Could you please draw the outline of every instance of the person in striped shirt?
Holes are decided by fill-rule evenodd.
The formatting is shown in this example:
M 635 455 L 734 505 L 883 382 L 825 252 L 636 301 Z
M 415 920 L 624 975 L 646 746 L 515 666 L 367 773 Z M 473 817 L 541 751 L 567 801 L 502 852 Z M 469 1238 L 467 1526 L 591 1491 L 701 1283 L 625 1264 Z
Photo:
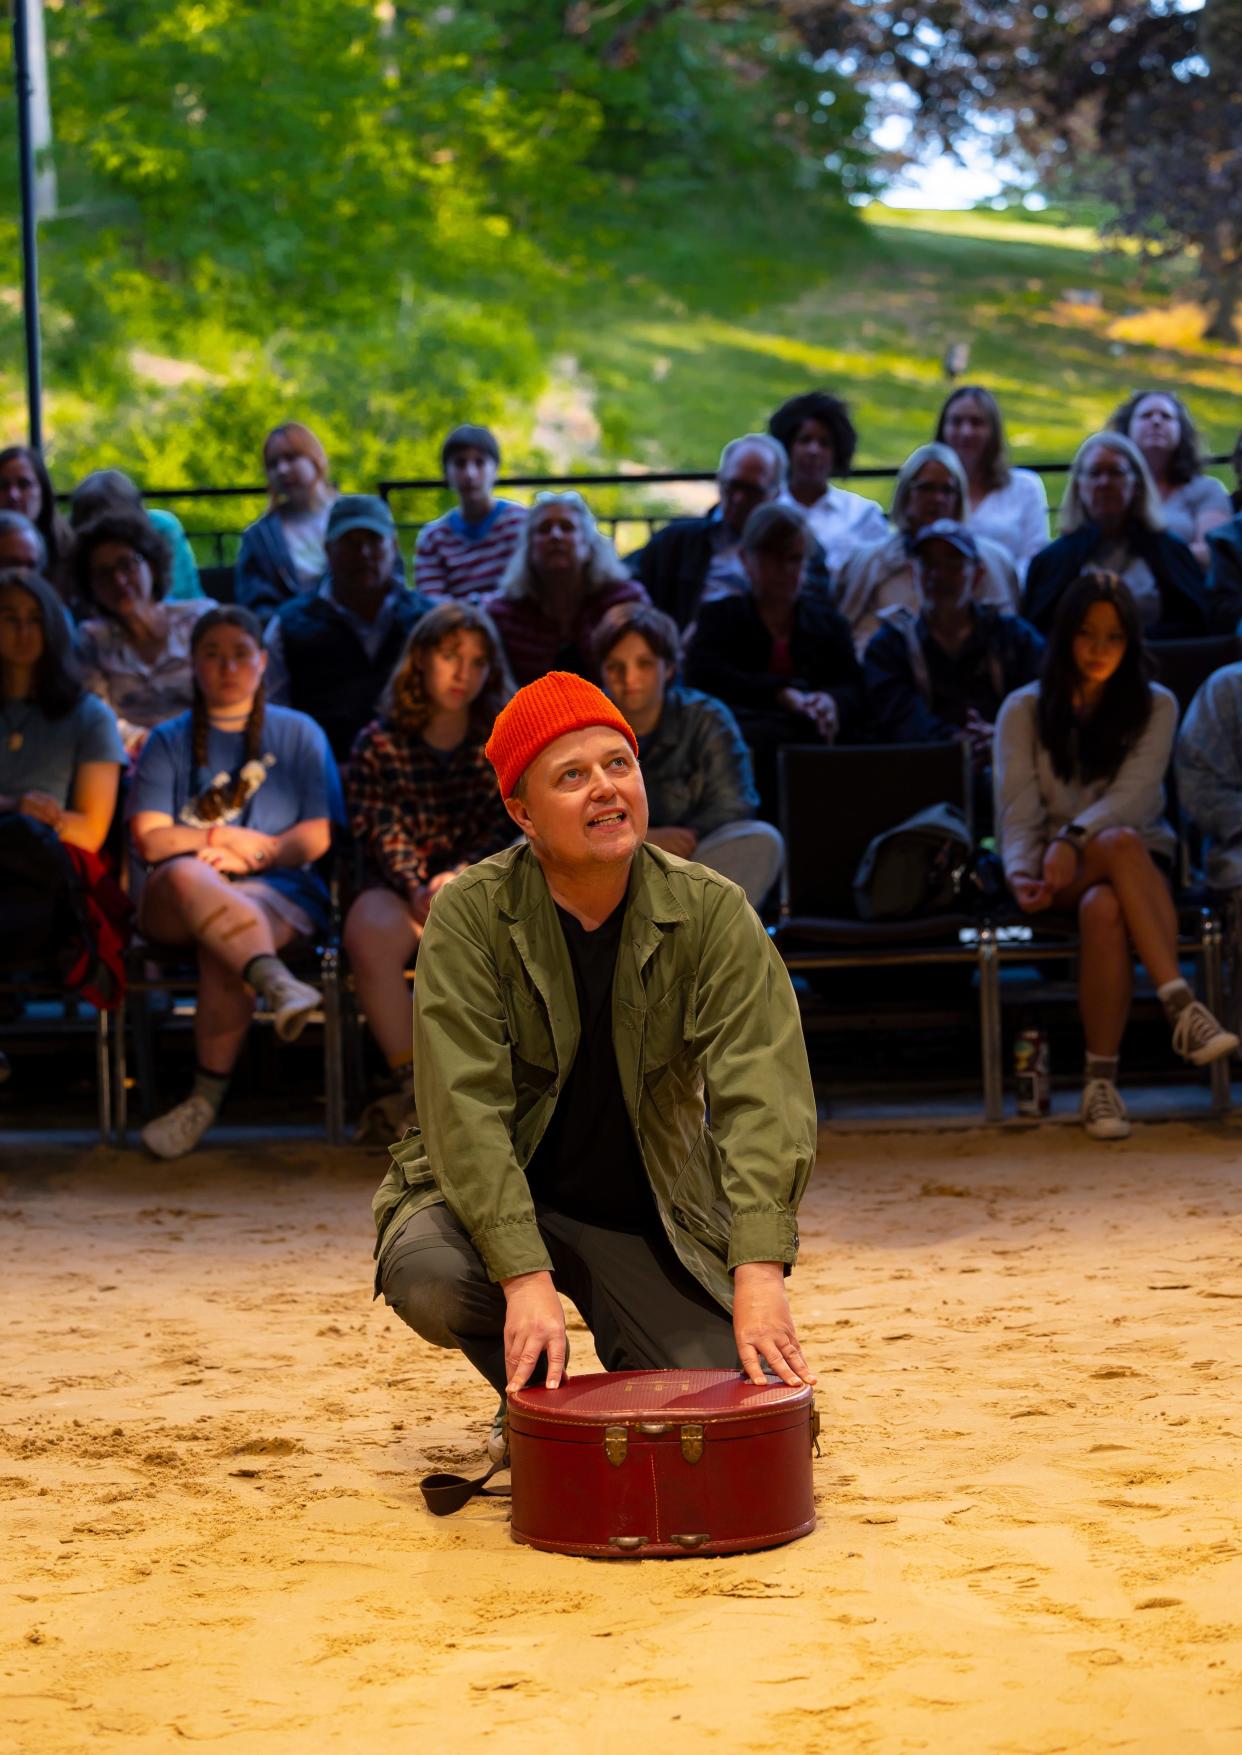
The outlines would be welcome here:
M 489 428 L 463 424 L 448 435 L 442 447 L 441 458 L 447 485 L 457 493 L 460 506 L 423 527 L 418 536 L 414 557 L 416 588 L 432 599 L 459 598 L 476 602 L 496 589 L 519 542 L 528 512 L 523 506 L 493 497 L 493 491 L 500 460 L 499 444 Z

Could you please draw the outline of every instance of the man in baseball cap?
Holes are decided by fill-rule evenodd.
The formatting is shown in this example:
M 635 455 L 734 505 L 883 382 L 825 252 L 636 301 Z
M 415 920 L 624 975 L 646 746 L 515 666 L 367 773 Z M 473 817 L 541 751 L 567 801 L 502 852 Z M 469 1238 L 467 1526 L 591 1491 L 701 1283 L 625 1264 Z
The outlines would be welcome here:
M 324 538 L 329 570 L 315 590 L 289 600 L 272 617 L 265 630 L 267 699 L 307 713 L 323 727 L 338 763 L 346 761 L 358 732 L 375 716 L 376 706 L 413 625 L 432 605 L 425 596 L 406 587 L 399 573 L 396 522 L 386 501 L 373 495 L 345 494 L 333 501 Z
M 607 1369 L 729 1367 L 739 1361 L 752 1381 L 813 1382 L 796 1337 L 783 1282 L 798 1250 L 796 1210 L 815 1158 L 816 1112 L 797 1007 L 786 971 L 740 888 L 718 874 L 646 843 L 647 808 L 634 731 L 604 693 L 577 675 L 553 671 L 519 691 L 499 715 L 486 751 L 522 842 L 462 873 L 435 897 L 419 952 L 414 1018 L 415 1089 L 420 1125 L 392 1150 L 393 1165 L 373 1204 L 378 1229 L 376 1289 L 413 1329 L 435 1345 L 459 1348 L 498 1392 L 564 1377 L 567 1352 L 561 1291 L 577 1304 Z M 496 1461 L 504 1449 L 498 1418 L 489 1447 Z

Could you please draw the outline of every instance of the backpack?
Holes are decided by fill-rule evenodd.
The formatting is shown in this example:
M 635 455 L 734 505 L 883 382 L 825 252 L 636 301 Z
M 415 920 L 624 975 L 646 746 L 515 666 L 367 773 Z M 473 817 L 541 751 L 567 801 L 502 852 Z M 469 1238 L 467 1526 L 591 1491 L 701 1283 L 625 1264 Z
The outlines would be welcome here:
M 962 888 L 974 858 L 974 846 L 962 809 L 947 803 L 929 807 L 873 838 L 865 850 L 854 877 L 853 892 L 857 914 L 862 921 L 894 920 L 947 911 L 958 905 Z

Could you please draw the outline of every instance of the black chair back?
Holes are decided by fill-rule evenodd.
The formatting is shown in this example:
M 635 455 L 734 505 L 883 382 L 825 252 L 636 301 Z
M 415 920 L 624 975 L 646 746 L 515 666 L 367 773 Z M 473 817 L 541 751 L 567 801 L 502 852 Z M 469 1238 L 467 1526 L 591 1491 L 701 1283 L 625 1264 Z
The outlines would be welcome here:
M 854 919 L 853 880 L 862 855 L 873 838 L 921 810 L 940 803 L 952 803 L 961 808 L 973 830 L 971 762 L 965 740 L 942 743 L 844 747 L 791 746 L 779 750 L 780 825 L 786 848 L 781 910 L 784 918 L 810 916 Z
M 1183 718 L 1202 683 L 1217 669 L 1242 660 L 1242 643 L 1234 633 L 1209 637 L 1152 642 L 1149 648 L 1156 663 L 1156 679 L 1176 696 L 1179 706 L 1179 720 Z

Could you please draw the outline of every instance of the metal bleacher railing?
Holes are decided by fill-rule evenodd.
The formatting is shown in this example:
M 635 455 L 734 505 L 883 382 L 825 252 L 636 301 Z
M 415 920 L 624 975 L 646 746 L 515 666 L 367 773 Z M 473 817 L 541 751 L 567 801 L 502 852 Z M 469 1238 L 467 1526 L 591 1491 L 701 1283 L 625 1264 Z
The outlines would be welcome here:
M 585 493 L 600 526 L 624 553 L 642 545 L 654 530 L 672 518 L 706 511 L 714 497 L 714 470 L 640 473 L 517 474 L 497 478 L 498 491 L 517 490 L 521 498 L 546 489 L 574 489 Z M 261 486 L 143 488 L 147 503 L 166 507 L 180 516 L 201 566 L 230 566 L 235 560 L 244 527 L 266 509 L 267 489 Z M 392 504 L 404 550 L 411 548 L 421 526 L 450 508 L 454 500 L 441 477 L 392 477 L 353 491 L 374 491 Z M 1049 489 L 1050 534 L 1054 534 L 1062 481 L 1072 467 L 1068 461 L 1022 463 L 1042 478 Z M 899 465 L 857 467 L 849 477 L 850 486 L 893 483 Z M 225 522 L 209 515 L 210 507 L 245 507 L 241 514 Z M 1231 463 L 1230 453 L 1204 459 L 1207 467 L 1217 470 Z M 889 495 L 877 495 L 886 505 Z

